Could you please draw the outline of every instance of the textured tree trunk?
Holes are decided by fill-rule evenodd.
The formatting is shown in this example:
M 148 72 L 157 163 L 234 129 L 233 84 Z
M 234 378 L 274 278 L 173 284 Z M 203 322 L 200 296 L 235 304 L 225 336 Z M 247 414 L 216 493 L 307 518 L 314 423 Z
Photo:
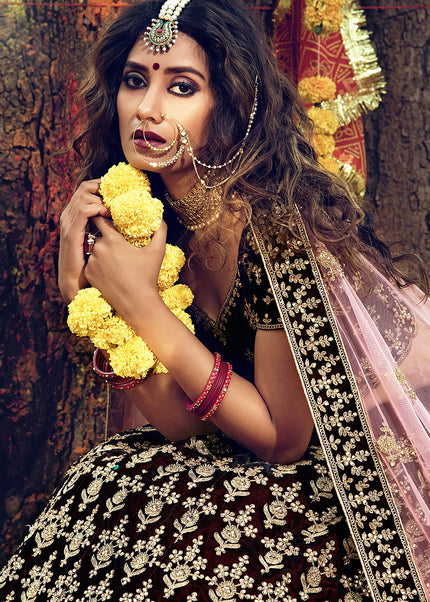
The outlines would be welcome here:
M 64 152 L 77 117 L 77 108 L 74 103 L 77 79 L 85 49 L 102 17 L 101 9 L 66 9 L 53 6 L 16 6 L 0 7 L 0 113 L 2 117 L 0 143 L 0 240 L 2 275 L 0 287 L 1 308 L 0 395 L 0 491 L 5 494 L 0 508 L 2 553 L 7 555 L 17 540 L 21 539 L 25 524 L 30 522 L 53 488 L 65 466 L 102 437 L 104 396 L 90 369 L 91 351 L 89 345 L 79 341 L 69 333 L 65 324 L 65 310 L 56 285 L 59 216 L 73 189 L 73 152 Z
M 391 10 L 366 10 L 368 27 L 373 33 L 373 38 L 379 61 L 387 81 L 387 91 L 379 108 L 365 118 L 365 126 L 368 168 L 368 189 L 367 198 L 375 213 L 378 231 L 389 243 L 397 243 L 393 250 L 397 252 L 413 251 L 421 255 L 428 267 L 430 260 L 430 91 L 429 85 L 430 71 L 430 10 L 411 8 Z M 401 4 L 421 4 L 409 1 Z

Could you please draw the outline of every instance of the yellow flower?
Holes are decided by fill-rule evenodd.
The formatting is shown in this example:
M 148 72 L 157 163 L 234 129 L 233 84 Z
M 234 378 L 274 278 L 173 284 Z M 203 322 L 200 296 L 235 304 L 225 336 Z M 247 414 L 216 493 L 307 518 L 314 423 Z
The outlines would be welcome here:
M 178 247 L 167 244 L 158 279 L 158 287 L 161 292 L 172 286 L 178 279 L 180 271 L 185 263 L 185 256 L 182 250 Z
M 320 35 L 325 35 L 339 31 L 341 22 L 341 8 L 344 0 L 308 0 L 303 14 L 304 26 L 309 30 Z
M 314 132 L 317 134 L 327 134 L 332 135 L 336 132 L 339 127 L 339 122 L 336 116 L 332 111 L 328 110 L 321 109 L 317 107 L 313 107 L 308 110 L 308 115 L 314 123 Z
M 183 284 L 177 284 L 165 290 L 160 293 L 163 300 L 166 305 L 171 309 L 185 309 L 190 306 L 193 300 L 193 294 L 189 287 Z
M 166 367 L 158 360 L 157 359 L 154 365 L 153 372 L 156 374 L 168 373 L 168 371 Z
M 293 0 L 278 0 L 275 11 L 274 10 L 274 15 L 277 19 L 278 22 L 282 21 L 291 8 Z
M 152 234 L 159 229 L 162 221 L 163 211 L 163 205 L 161 201 L 151 196 L 150 192 L 137 190 L 131 190 L 120 195 L 111 200 L 110 207 L 113 222 L 115 226 L 123 235 L 127 240 L 136 246 L 145 246 L 149 241 Z
M 94 331 L 103 327 L 104 322 L 112 316 L 112 309 L 108 303 L 101 297 L 101 293 L 95 288 L 91 287 L 80 290 L 68 306 L 69 315 L 67 321 L 68 326 L 72 333 L 82 337 L 89 336 Z
M 135 336 L 133 329 L 129 327 L 123 319 L 120 316 L 116 315 L 105 321 L 103 327 L 92 333 L 90 337 L 93 344 L 102 349 L 109 349 L 114 346 L 120 345 Z
M 316 134 L 313 138 L 313 143 L 315 150 L 316 154 L 320 157 L 325 157 L 330 156 L 333 152 L 335 148 L 335 144 L 334 137 L 330 135 L 320 134 Z
M 312 104 L 319 103 L 325 100 L 332 100 L 335 98 L 336 90 L 336 83 L 328 77 L 324 76 L 315 76 L 313 77 L 304 78 L 298 82 L 298 90 L 302 99 L 305 104 Z
M 111 167 L 108 171 L 101 179 L 100 187 L 99 191 L 102 196 L 106 206 L 110 207 L 110 202 L 116 197 L 128 191 L 136 189 L 150 191 L 150 184 L 147 175 L 139 170 L 128 164 L 122 162 L 117 165 Z
M 109 352 L 109 362 L 115 374 L 121 377 L 129 377 L 141 379 L 145 377 L 154 364 L 155 359 L 154 355 L 143 340 L 136 335 L 123 344 L 118 346 Z
M 330 157 L 319 157 L 318 160 L 321 165 L 328 171 L 337 175 L 340 173 L 340 169 L 338 164 L 334 158 Z
M 194 335 L 195 331 L 194 326 L 192 322 L 191 318 L 188 313 L 183 310 L 178 308 L 173 308 L 175 309 L 171 309 L 172 312 L 182 323 L 186 324 L 185 325 Z

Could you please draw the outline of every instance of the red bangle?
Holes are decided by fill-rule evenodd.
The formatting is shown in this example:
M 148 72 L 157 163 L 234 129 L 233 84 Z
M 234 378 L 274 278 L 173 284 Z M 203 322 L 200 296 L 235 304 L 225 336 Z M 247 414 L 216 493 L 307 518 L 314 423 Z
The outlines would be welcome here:
M 221 357 L 216 351 L 214 354 L 215 359 L 213 368 L 210 375 L 206 385 L 201 394 L 198 398 L 194 403 L 191 400 L 187 400 L 187 409 L 194 412 L 203 402 L 213 385 L 219 371 L 220 366 L 221 362 Z
M 216 401 L 225 381 L 228 372 L 228 368 L 227 364 L 223 361 L 221 361 L 219 370 L 217 374 L 216 378 L 210 391 L 201 405 L 197 409 L 196 413 L 202 420 L 206 416 L 213 406 L 214 402 Z
M 142 379 L 137 379 L 130 377 L 120 377 L 114 373 L 108 361 L 103 354 L 100 349 L 97 348 L 94 353 L 93 358 L 93 368 L 94 372 L 103 378 L 113 389 L 122 390 L 130 389 L 144 381 Z
M 204 421 L 208 420 L 217 410 L 222 402 L 224 398 L 231 380 L 233 371 L 232 370 L 232 365 L 229 363 L 227 363 L 227 373 L 220 391 L 218 395 L 208 413 L 204 415 L 200 420 Z
M 202 393 L 194 404 L 191 400 L 187 400 L 187 409 L 193 412 L 202 420 L 206 420 L 215 413 L 224 398 L 228 387 L 232 377 L 232 368 L 231 364 L 222 361 L 219 354 L 215 353 L 215 363 L 207 383 Z

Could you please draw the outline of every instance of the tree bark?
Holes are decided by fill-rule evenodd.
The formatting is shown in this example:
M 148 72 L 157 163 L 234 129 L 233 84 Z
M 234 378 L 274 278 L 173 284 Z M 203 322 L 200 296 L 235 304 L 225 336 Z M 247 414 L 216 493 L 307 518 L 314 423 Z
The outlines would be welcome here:
M 388 243 L 396 243 L 392 250 L 397 253 L 412 251 L 419 254 L 428 266 L 430 261 L 430 91 L 429 87 L 430 69 L 430 13 L 428 9 L 411 8 L 391 10 L 366 10 L 368 27 L 373 33 L 372 37 L 381 67 L 387 82 L 386 93 L 379 108 L 365 118 L 365 128 L 368 170 L 367 200 L 376 217 L 377 231 Z
M 101 22 L 102 8 L 72 10 L 44 2 L 43 6 L 12 5 L 0 8 L 0 112 L 3 116 L 0 139 L 0 247 L 3 275 L 0 287 L 1 308 L 0 395 L 0 490 L 4 495 L 0 509 L 2 556 L 8 555 L 16 542 L 22 538 L 25 524 L 32 520 L 56 484 L 63 469 L 103 436 L 104 394 L 90 367 L 91 347 L 70 334 L 65 323 L 65 310 L 56 286 L 59 216 L 74 187 L 73 152 L 65 152 L 77 117 L 77 108 L 74 101 L 83 56 Z

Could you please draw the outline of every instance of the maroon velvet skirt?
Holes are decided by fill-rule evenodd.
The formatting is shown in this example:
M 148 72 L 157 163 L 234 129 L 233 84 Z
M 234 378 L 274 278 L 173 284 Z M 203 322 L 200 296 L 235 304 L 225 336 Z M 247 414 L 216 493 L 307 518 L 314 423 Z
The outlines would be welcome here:
M 289 465 L 265 463 L 224 436 L 195 437 L 174 444 L 167 441 L 151 426 L 119 434 L 93 449 L 70 468 L 61 487 L 56 492 L 16 553 L 0 573 L 0 599 L 5 602 L 102 602 L 152 602 L 171 599 L 187 602 L 251 600 L 261 602 L 290 601 L 357 602 L 370 600 L 364 576 L 321 450 L 318 446 L 311 446 L 302 461 Z

